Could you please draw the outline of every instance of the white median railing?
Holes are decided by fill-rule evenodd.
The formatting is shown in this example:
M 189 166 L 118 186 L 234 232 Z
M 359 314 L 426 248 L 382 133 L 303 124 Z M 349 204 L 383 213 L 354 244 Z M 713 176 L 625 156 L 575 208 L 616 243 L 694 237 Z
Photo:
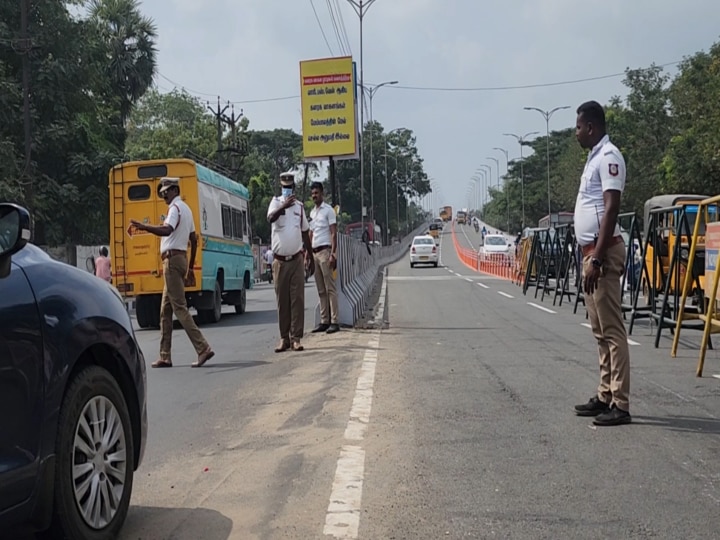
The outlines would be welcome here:
M 408 251 L 413 237 L 427 230 L 427 224 L 423 224 L 403 239 L 399 243 L 388 246 L 367 245 L 363 242 L 342 234 L 338 235 L 338 292 L 339 324 L 346 326 L 354 326 L 358 320 L 365 312 L 373 284 L 381 268 L 398 260 Z M 319 308 L 315 317 L 319 321 Z

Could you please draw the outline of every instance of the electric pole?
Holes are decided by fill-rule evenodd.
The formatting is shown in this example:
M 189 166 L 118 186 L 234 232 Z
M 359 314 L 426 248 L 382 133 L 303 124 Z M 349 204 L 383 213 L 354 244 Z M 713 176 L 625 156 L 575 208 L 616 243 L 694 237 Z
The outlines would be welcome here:
M 217 102 L 217 109 L 213 109 L 210 104 L 208 100 L 207 105 L 208 109 L 212 112 L 216 119 L 217 127 L 217 152 L 221 153 L 223 149 L 222 141 L 223 127 L 223 116 L 225 112 L 229 107 L 229 104 L 221 108 L 220 99 L 218 95 Z

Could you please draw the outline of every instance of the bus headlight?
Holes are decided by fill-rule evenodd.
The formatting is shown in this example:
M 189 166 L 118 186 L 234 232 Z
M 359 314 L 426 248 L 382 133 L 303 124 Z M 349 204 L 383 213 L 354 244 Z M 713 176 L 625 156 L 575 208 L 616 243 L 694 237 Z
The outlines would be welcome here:
M 681 258 L 687 260 L 689 256 L 689 249 L 686 247 L 682 247 L 680 251 L 680 254 Z

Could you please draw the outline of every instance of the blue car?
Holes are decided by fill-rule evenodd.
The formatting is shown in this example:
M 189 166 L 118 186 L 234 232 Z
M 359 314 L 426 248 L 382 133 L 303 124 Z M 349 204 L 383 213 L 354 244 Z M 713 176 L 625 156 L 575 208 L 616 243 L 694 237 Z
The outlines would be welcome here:
M 0 203 L 0 535 L 12 531 L 46 531 L 51 538 L 106 540 L 116 537 L 128 512 L 134 474 L 143 457 L 147 430 L 145 361 L 134 336 L 131 321 L 121 297 L 111 285 L 86 272 L 54 260 L 29 242 L 31 217 L 23 207 Z

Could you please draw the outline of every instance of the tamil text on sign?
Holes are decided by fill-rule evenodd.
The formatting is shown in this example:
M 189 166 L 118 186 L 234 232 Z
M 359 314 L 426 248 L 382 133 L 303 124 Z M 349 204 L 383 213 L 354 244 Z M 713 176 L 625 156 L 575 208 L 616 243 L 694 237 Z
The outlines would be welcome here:
M 305 159 L 316 159 L 332 157 L 342 159 L 357 158 L 356 104 L 354 87 L 355 81 L 352 57 L 339 57 L 300 62 L 302 119 L 303 129 L 303 150 Z

